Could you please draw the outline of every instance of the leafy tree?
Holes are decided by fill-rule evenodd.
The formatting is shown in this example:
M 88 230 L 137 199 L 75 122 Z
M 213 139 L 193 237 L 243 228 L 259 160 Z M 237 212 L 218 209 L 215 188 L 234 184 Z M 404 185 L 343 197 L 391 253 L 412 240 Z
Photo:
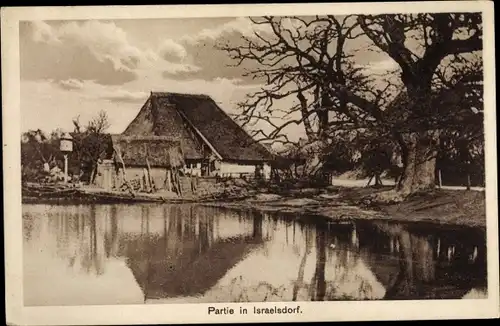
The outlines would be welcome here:
M 35 181 L 45 176 L 45 168 L 52 168 L 57 165 L 60 166 L 62 158 L 59 151 L 59 135 L 57 131 L 55 131 L 48 137 L 42 130 L 38 129 L 36 130 L 30 130 L 22 134 L 21 141 L 21 160 L 23 181 Z
M 112 153 L 111 140 L 109 134 L 104 133 L 110 126 L 108 117 L 105 111 L 100 111 L 97 116 L 93 117 L 84 127 L 80 122 L 79 117 L 73 119 L 74 128 L 73 139 L 74 144 L 73 153 L 73 158 L 76 165 L 80 167 L 81 180 L 92 183 L 94 182 L 96 176 L 97 168 L 99 161 Z

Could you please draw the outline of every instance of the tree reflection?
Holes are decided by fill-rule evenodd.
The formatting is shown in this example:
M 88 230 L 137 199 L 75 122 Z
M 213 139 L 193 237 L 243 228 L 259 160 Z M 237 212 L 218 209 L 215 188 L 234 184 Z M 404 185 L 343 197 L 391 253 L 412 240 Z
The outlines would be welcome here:
M 395 281 L 387 290 L 384 299 L 390 299 L 407 298 L 416 294 L 416 288 L 413 268 L 412 255 L 412 247 L 410 235 L 399 226 L 390 225 L 386 223 L 377 223 L 376 225 L 382 230 L 394 237 L 399 246 L 399 266 L 400 268 Z
M 316 231 L 316 259 L 315 270 L 313 278 L 311 282 L 312 286 L 311 287 L 312 291 L 311 296 L 311 301 L 323 301 L 325 296 L 326 286 L 325 275 L 326 253 L 326 234 L 325 229 L 321 228 Z
M 113 205 L 110 209 L 109 221 L 110 227 L 110 232 L 105 234 L 105 245 L 106 257 L 116 256 L 118 251 L 119 240 L 118 229 L 118 223 L 117 208 Z
M 252 236 L 254 241 L 258 241 L 258 242 L 262 241 L 263 237 L 263 220 L 264 218 L 262 213 L 258 212 L 256 212 L 253 217 L 253 229 Z
M 299 289 L 301 287 L 304 285 L 304 271 L 307 259 L 307 258 L 311 252 L 312 248 L 312 230 L 313 229 L 309 228 L 305 230 L 305 249 L 300 262 L 297 280 L 294 284 L 293 288 L 292 301 L 296 301 Z M 295 233 L 295 228 L 294 230 L 294 235 Z
M 83 253 L 81 255 L 81 267 L 88 273 L 94 273 L 97 275 L 102 275 L 104 272 L 104 252 L 100 252 L 98 248 L 98 231 L 96 215 L 97 214 L 95 204 L 90 207 L 89 222 L 86 228 L 83 228 L 83 234 L 88 230 L 88 237 L 83 238 L 87 244 L 82 249 Z
M 399 260 L 399 270 L 394 281 L 388 285 L 384 299 L 393 299 L 460 298 L 476 284 L 479 280 L 483 280 L 480 266 L 469 260 L 469 252 L 473 246 L 467 245 L 467 241 L 457 241 L 457 233 L 454 237 L 453 244 L 444 236 L 425 236 L 411 233 L 400 225 L 378 222 L 377 227 L 392 238 L 397 245 L 397 253 Z M 448 256 L 448 252 L 452 257 L 452 262 Z

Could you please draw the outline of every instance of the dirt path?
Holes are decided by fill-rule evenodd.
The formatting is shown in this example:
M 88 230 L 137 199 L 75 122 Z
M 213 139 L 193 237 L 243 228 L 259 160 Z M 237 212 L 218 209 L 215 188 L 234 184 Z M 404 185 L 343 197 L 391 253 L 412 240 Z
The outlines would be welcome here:
M 345 179 L 335 178 L 331 181 L 333 186 L 348 187 L 365 187 L 368 182 L 368 179 Z M 454 190 L 461 191 L 466 190 L 466 186 L 442 186 L 441 190 Z M 383 185 L 388 186 L 395 186 L 394 180 L 390 179 L 382 179 Z M 484 191 L 484 187 L 471 187 L 471 190 L 476 191 Z M 373 180 L 372 183 L 373 185 Z

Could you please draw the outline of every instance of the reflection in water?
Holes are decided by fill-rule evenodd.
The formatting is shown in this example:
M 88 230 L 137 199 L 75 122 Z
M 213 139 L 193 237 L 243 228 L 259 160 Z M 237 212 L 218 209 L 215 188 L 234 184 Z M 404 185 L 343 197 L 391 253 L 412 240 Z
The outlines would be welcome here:
M 382 299 L 473 298 L 486 296 L 485 234 L 482 230 L 468 229 L 445 230 L 441 228 L 365 221 L 344 223 L 307 223 L 284 216 L 226 210 L 192 205 L 79 205 L 67 206 L 23 205 L 25 304 L 30 305 L 55 305 L 186 302 L 366 300 Z

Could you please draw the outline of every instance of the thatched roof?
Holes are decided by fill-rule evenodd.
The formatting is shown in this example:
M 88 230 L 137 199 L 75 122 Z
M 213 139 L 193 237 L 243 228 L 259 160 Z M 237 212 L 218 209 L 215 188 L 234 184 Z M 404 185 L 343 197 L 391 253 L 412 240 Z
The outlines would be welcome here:
M 220 155 L 223 160 L 230 161 L 262 162 L 272 160 L 272 156 L 266 148 L 256 141 L 219 107 L 209 96 L 201 95 L 153 92 L 144 105 L 137 116 L 125 130 L 123 135 L 158 135 L 169 136 L 175 139 L 180 139 L 182 147 L 187 159 L 197 159 L 203 157 L 203 149 L 209 149 Z
M 193 137 L 185 125 L 182 118 L 173 105 L 162 105 L 160 110 L 154 105 L 151 96 L 143 106 L 134 120 L 133 120 L 122 134 L 124 136 L 161 136 L 166 137 L 171 140 L 176 140 L 179 142 L 186 159 L 198 160 L 204 157 L 202 142 Z
M 147 159 L 151 167 L 179 167 L 184 165 L 184 157 L 179 140 L 175 140 L 171 138 L 163 136 L 134 136 L 136 137 L 117 135 L 111 135 L 114 149 L 119 152 L 126 166 L 147 166 Z M 119 164 L 120 160 L 116 156 L 116 160 Z

